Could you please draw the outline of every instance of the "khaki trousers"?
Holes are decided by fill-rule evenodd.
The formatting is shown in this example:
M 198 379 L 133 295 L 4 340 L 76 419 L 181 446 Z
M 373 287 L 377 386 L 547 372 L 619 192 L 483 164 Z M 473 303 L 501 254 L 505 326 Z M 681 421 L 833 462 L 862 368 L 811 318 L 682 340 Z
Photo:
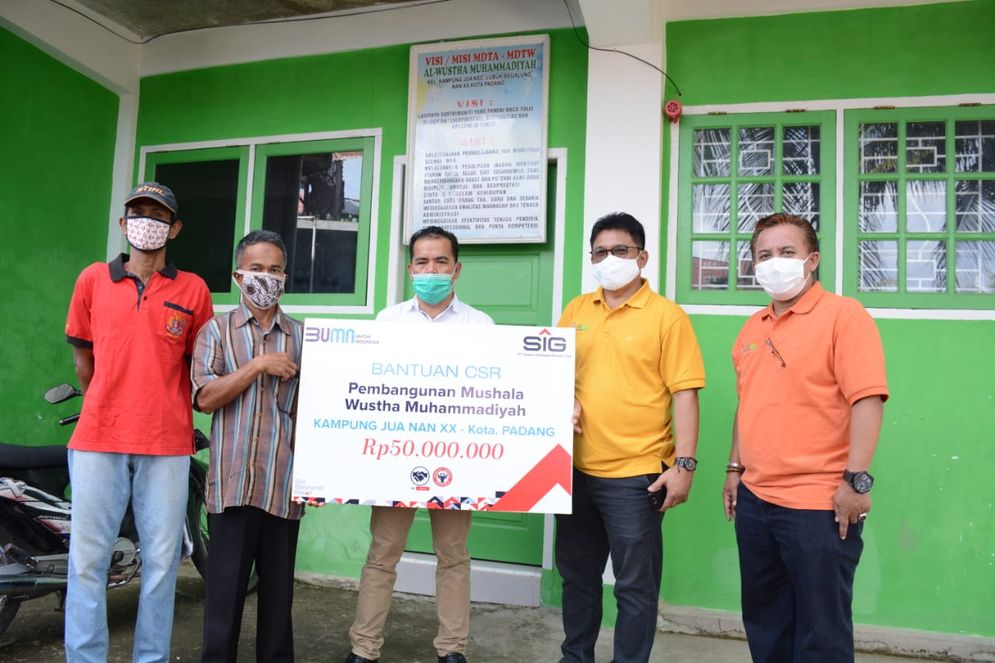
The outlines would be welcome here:
M 372 538 L 367 559 L 361 574 L 356 618 L 349 631 L 353 653 L 372 660 L 378 659 L 384 642 L 383 631 L 389 610 L 396 577 L 396 566 L 404 550 L 416 510 L 408 508 L 372 507 L 370 527 Z M 439 629 L 433 644 L 439 656 L 465 652 L 469 632 L 470 594 L 470 560 L 467 543 L 471 522 L 471 511 L 429 509 L 433 546 L 437 559 L 436 582 L 436 598 Z

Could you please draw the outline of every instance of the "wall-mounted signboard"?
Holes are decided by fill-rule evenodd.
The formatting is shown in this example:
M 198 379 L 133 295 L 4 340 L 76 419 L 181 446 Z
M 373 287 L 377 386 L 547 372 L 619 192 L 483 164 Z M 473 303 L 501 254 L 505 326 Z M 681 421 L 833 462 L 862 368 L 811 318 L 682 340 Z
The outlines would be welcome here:
M 406 235 L 432 224 L 450 230 L 464 243 L 541 243 L 545 241 L 549 36 L 534 36 L 453 42 L 413 46 L 410 58 Z

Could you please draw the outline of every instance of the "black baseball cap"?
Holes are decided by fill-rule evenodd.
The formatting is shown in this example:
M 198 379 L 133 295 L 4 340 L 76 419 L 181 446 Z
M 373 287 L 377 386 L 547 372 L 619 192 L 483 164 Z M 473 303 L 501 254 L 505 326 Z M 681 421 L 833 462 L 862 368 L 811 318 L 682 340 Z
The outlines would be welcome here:
M 170 188 L 156 182 L 146 182 L 138 185 L 128 196 L 125 201 L 125 206 L 136 200 L 146 198 L 154 201 L 164 206 L 168 209 L 175 215 L 177 212 L 177 204 L 175 196 Z

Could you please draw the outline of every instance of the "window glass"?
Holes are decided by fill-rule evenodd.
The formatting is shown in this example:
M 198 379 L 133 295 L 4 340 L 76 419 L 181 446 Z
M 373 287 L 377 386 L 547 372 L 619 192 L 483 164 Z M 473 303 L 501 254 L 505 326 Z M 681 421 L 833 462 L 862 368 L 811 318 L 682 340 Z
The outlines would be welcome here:
M 854 228 L 844 236 L 849 251 L 854 251 L 856 274 L 844 274 L 845 292 L 860 296 L 866 305 L 890 307 L 935 308 L 995 308 L 995 299 L 977 297 L 995 292 L 992 276 L 995 266 L 995 108 L 982 106 L 965 108 L 856 110 L 847 112 L 847 147 L 859 154 L 860 171 L 848 174 L 856 205 L 847 200 L 847 228 Z
M 774 127 L 740 128 L 738 149 L 739 159 L 739 169 L 738 174 L 742 176 L 764 176 L 773 174 L 775 158 Z
M 859 271 L 861 290 L 868 291 L 893 292 L 897 291 L 897 241 L 860 241 L 859 246 Z
M 894 232 L 897 228 L 897 183 L 893 181 L 870 181 L 861 183 L 860 188 L 859 211 L 859 230 L 866 232 Z
M 957 180 L 955 185 L 956 189 L 956 201 L 955 205 L 956 221 L 956 230 L 962 232 L 983 232 L 990 233 L 995 232 L 995 180 Z
M 909 122 L 907 126 L 906 141 L 906 156 L 907 170 L 911 172 L 928 173 L 946 172 L 945 138 L 945 122 Z
M 376 136 L 353 137 L 238 145 L 149 152 L 145 155 L 144 178 L 163 182 L 175 190 L 184 227 L 178 239 L 171 245 L 169 257 L 181 268 L 200 274 L 209 284 L 215 305 L 235 305 L 241 296 L 231 277 L 235 246 L 250 228 L 279 232 L 288 249 L 286 294 L 280 304 L 292 312 L 296 306 L 330 306 L 353 307 L 369 305 L 368 277 Z
M 820 126 L 790 126 L 783 129 L 783 174 L 788 175 L 813 175 L 818 174 L 820 165 Z
M 870 123 L 860 125 L 860 164 L 862 173 L 872 173 L 895 172 L 897 168 L 898 143 L 897 134 L 898 127 L 897 123 Z
M 780 211 L 796 214 L 810 221 L 822 238 L 827 212 L 831 222 L 834 208 L 832 179 L 833 145 L 824 145 L 820 137 L 835 134 L 833 112 L 802 112 L 714 116 L 690 116 L 681 120 L 681 151 L 678 232 L 678 289 L 682 303 L 765 303 L 766 297 L 755 281 L 749 242 L 758 220 Z M 832 278 L 832 246 L 822 246 L 823 278 Z
M 774 184 L 770 182 L 751 182 L 753 183 L 740 184 L 738 188 L 738 228 L 741 233 L 752 233 L 758 220 L 773 213 L 774 209 Z
M 957 292 L 970 293 L 995 293 L 995 241 L 956 241 L 956 286 Z
M 741 239 L 738 243 L 738 259 L 737 282 L 737 289 L 742 290 L 760 290 L 761 286 L 757 283 L 754 272 L 750 242 Z
M 819 204 L 820 200 L 820 184 L 816 182 L 797 182 L 793 183 L 784 183 L 782 191 L 782 211 L 807 218 L 818 231 L 820 222 Z
M 946 185 L 945 181 L 927 180 L 911 180 L 907 182 L 906 207 L 906 227 L 909 232 L 940 232 L 946 229 Z
M 692 243 L 692 286 L 697 289 L 714 289 L 723 290 L 727 289 L 729 270 L 729 243 L 724 241 L 697 241 Z
M 169 245 L 169 258 L 178 268 L 196 273 L 205 280 L 211 292 L 228 292 L 231 288 L 231 278 L 238 200 L 240 164 L 239 159 L 216 160 L 176 163 L 160 163 L 154 166 L 153 179 L 170 187 L 176 196 L 178 205 L 178 217 L 184 223 L 181 232 Z
M 360 216 L 363 155 L 361 151 L 333 152 L 271 156 L 267 158 L 262 226 L 266 229 L 280 233 L 288 245 L 287 293 L 353 293 L 356 288 L 356 269 Z
M 906 242 L 906 287 L 908 292 L 943 292 L 946 288 L 946 243 L 941 241 L 916 241 Z
M 995 120 L 972 121 L 959 121 L 955 123 L 955 141 L 957 172 L 995 172 Z
M 693 219 L 695 232 L 703 233 L 728 231 L 731 211 L 730 188 L 728 184 L 713 185 L 709 184 L 694 185 Z
M 694 148 L 694 174 L 699 177 L 720 177 L 730 175 L 731 166 L 730 157 L 730 133 L 728 129 L 705 129 L 695 131 Z

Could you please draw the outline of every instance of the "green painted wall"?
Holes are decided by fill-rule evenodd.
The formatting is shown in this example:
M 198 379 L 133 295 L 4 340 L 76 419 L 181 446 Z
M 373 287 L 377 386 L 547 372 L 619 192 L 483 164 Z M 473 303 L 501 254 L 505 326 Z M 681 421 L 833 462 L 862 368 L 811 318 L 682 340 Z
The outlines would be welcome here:
M 118 103 L 115 94 L 67 67 L 10 32 L 0 29 L 0 141 L 3 157 L 0 161 L 0 227 L 3 231 L 0 258 L 4 295 L 0 304 L 0 442 L 32 445 L 65 443 L 70 431 L 57 426 L 57 419 L 78 410 L 80 401 L 53 407 L 43 401 L 42 395 L 47 386 L 76 379 L 64 333 L 65 317 L 75 278 L 86 264 L 105 259 L 109 203 Z
M 343 53 L 259 62 L 150 77 L 142 80 L 136 148 L 155 144 L 380 127 L 383 132 L 379 197 L 377 264 L 388 264 L 392 165 L 393 157 L 406 152 L 408 69 L 409 46 L 404 45 Z M 570 30 L 555 30 L 550 33 L 549 146 L 567 148 L 569 175 L 566 198 L 568 219 L 582 219 L 587 72 L 587 53 Z M 298 570 L 357 577 L 369 545 L 367 508 L 330 506 L 310 511 L 302 526 L 298 560 Z M 386 268 L 378 269 L 374 308 L 383 308 L 386 298 Z M 577 245 L 580 227 L 567 231 L 567 245 Z
M 887 356 L 891 394 L 875 464 L 874 510 L 865 528 L 865 550 L 857 575 L 853 608 L 858 623 L 995 637 L 995 510 L 990 470 L 995 460 L 995 321 L 878 320 Z M 667 25 L 667 70 L 684 89 L 684 104 L 712 104 L 814 99 L 995 92 L 995 3 L 986 1 L 871 10 L 675 23 Z M 702 421 L 699 456 L 702 461 L 690 502 L 665 518 L 666 563 L 663 596 L 668 603 L 739 611 L 738 562 L 732 526 L 723 519 L 720 495 L 736 398 L 729 350 L 744 317 L 695 314 L 693 320 L 706 358 L 709 386 L 702 394 Z
M 686 105 L 766 101 L 924 95 L 995 91 L 995 6 L 990 0 L 839 12 L 795 14 L 766 17 L 668 23 L 666 31 L 668 73 L 679 83 L 683 93 L 681 101 Z M 668 86 L 668 99 L 675 93 Z

